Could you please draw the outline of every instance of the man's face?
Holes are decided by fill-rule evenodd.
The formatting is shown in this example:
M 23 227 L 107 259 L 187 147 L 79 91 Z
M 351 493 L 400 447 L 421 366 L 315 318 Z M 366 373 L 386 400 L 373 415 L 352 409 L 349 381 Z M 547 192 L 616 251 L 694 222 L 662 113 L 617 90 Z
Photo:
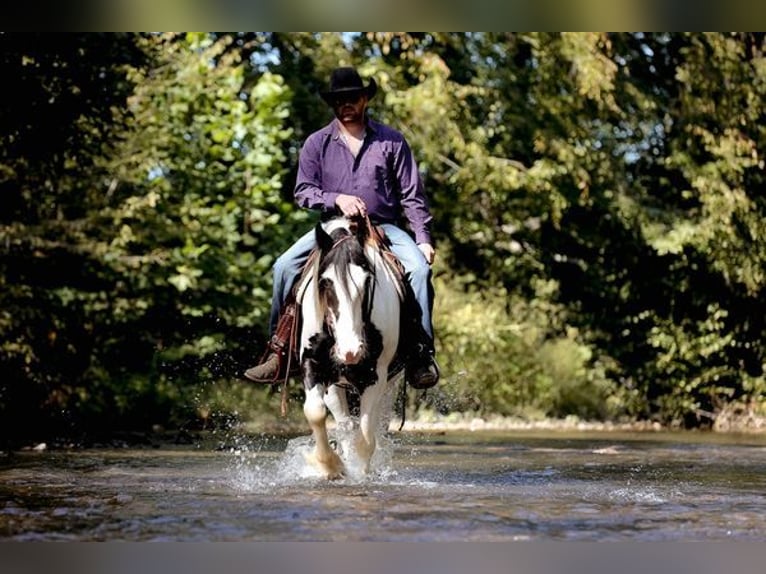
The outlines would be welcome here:
M 341 122 L 345 123 L 349 122 L 354 123 L 363 121 L 364 113 L 368 100 L 367 96 L 360 92 L 340 95 L 335 96 L 331 102 L 333 110 L 336 116 Z

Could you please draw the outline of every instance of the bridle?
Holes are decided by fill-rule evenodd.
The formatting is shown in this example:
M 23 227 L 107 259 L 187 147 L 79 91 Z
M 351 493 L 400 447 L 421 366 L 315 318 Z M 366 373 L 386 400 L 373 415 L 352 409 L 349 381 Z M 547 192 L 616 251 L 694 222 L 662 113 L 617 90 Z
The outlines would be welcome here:
M 371 318 L 376 285 L 377 281 L 376 269 L 378 253 L 378 249 L 374 250 L 373 258 L 371 261 L 364 250 L 364 245 L 361 245 L 363 253 L 369 264 L 369 276 L 364 287 L 364 300 L 362 312 L 362 317 L 364 321 L 369 321 Z M 358 236 L 353 231 L 349 230 L 349 234 L 341 237 L 336 240 L 328 251 L 329 254 L 342 244 L 351 239 L 357 240 Z M 369 217 L 365 215 L 364 220 L 368 233 L 367 237 L 374 237 L 377 242 L 379 239 L 379 234 L 370 221 Z

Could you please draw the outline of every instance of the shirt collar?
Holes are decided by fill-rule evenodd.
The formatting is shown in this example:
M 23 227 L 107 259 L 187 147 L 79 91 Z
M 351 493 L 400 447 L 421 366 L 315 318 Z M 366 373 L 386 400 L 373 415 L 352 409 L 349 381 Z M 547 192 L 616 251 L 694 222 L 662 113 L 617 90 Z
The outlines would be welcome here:
M 340 123 L 338 119 L 334 118 L 331 123 L 331 129 L 332 139 L 339 139 L 341 135 L 340 128 Z M 378 130 L 378 123 L 374 121 L 367 117 L 366 116 L 365 127 L 368 132 L 376 133 Z

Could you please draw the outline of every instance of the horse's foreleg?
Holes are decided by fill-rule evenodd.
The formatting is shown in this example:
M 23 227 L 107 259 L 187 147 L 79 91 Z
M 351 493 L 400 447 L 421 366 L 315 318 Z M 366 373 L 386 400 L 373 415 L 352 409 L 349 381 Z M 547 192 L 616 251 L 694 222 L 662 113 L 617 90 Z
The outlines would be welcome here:
M 324 399 L 324 385 L 316 385 L 306 392 L 306 397 L 304 403 L 304 414 L 311 428 L 315 444 L 314 450 L 306 456 L 308 462 L 316 468 L 328 479 L 337 479 L 343 476 L 344 472 L 343 464 L 340 458 L 329 443 L 326 424 L 327 410 Z
M 361 398 L 360 411 L 359 432 L 355 443 L 356 451 L 363 464 L 364 471 L 368 473 L 371 460 L 377 445 L 377 436 L 379 431 L 380 409 L 386 389 L 387 373 L 387 368 L 379 366 L 377 370 L 378 382 L 365 390 Z
M 330 385 L 324 399 L 326 405 L 332 414 L 337 424 L 342 426 L 350 424 L 352 420 L 349 409 L 345 390 L 337 385 Z
M 336 437 L 340 445 L 340 452 L 343 458 L 347 458 L 351 451 L 352 443 L 351 444 L 352 433 L 354 429 L 354 421 L 350 414 L 347 399 L 346 390 L 336 385 L 330 385 L 325 396 L 325 403 L 333 416 L 336 423 Z

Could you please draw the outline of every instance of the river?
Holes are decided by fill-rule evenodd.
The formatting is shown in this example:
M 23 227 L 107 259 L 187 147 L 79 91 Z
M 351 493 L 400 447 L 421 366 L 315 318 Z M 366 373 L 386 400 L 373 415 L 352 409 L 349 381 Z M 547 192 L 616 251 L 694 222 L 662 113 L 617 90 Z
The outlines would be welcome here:
M 566 540 L 611 541 L 766 540 L 766 436 L 701 433 L 533 432 L 510 431 L 454 432 L 392 432 L 375 459 L 373 474 L 329 482 L 315 476 L 302 460 L 308 437 L 241 436 L 221 450 L 205 444 L 163 448 L 101 449 L 15 453 L 0 458 L 0 541 L 513 541 Z

